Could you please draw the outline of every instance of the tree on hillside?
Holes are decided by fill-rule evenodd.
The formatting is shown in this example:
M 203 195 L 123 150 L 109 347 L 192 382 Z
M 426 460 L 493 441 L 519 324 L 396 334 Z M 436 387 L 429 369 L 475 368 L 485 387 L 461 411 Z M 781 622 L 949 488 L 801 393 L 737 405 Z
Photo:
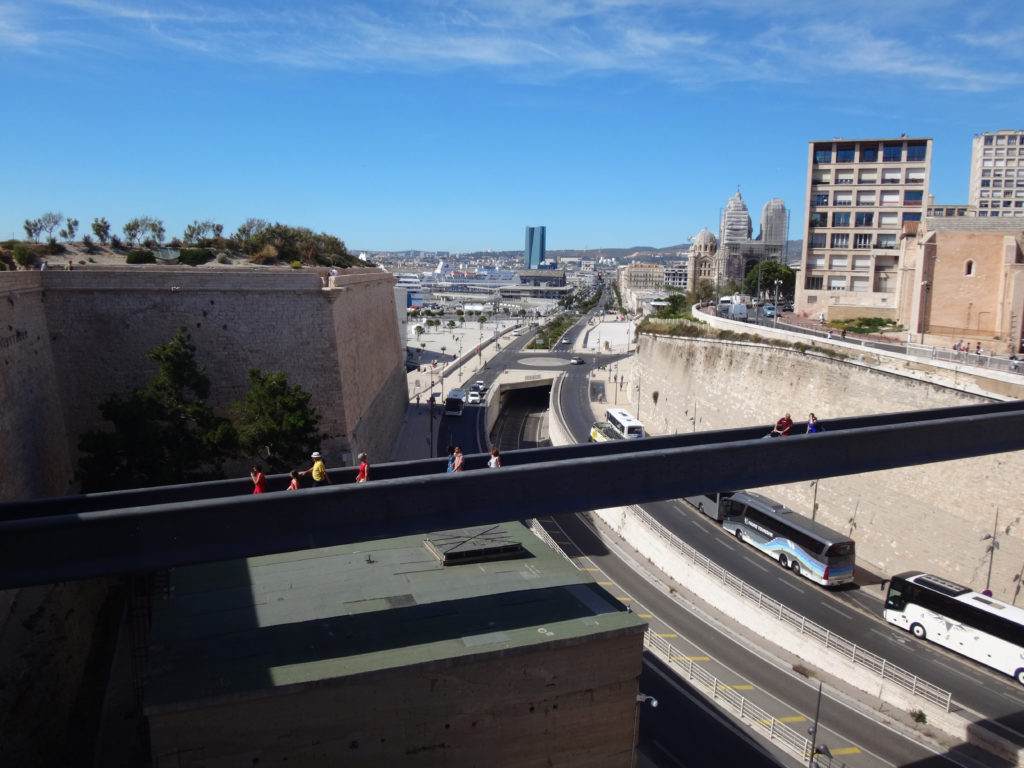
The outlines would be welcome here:
M 221 238 L 223 231 L 223 225 L 215 223 L 209 219 L 202 222 L 195 220 L 185 228 L 182 240 L 187 244 L 198 244 L 205 240 L 212 238 Z
M 251 368 L 248 373 L 249 389 L 244 400 L 232 406 L 232 414 L 240 448 L 250 456 L 264 460 L 272 470 L 283 471 L 296 467 L 306 460 L 310 446 L 317 445 L 325 436 L 318 431 L 320 417 L 316 409 L 309 405 L 313 396 L 298 386 L 289 386 L 283 371 L 266 373 Z
M 110 223 L 104 218 L 94 218 L 91 226 L 93 233 L 100 242 L 102 244 L 106 245 L 110 237 Z
M 151 219 L 148 223 L 148 230 L 152 239 L 158 244 L 162 243 L 166 234 L 165 228 L 162 220 L 156 219 Z
M 23 225 L 27 236 L 32 242 L 37 242 L 42 231 L 42 222 L 38 219 L 32 220 L 26 219 Z
M 759 286 L 762 293 L 774 294 L 774 282 L 777 278 L 782 281 L 779 286 L 779 293 L 783 295 L 793 295 L 795 284 L 795 272 L 788 266 L 775 261 L 765 261 L 751 269 L 744 279 L 744 287 L 747 294 L 756 295 Z
M 113 425 L 113 432 L 95 430 L 84 433 L 80 438 L 78 476 L 84 492 L 89 492 L 199 481 L 221 477 L 223 462 L 237 444 L 237 435 L 229 422 L 216 416 L 205 403 L 211 386 L 204 367 L 196 362 L 194 345 L 183 326 L 171 341 L 153 348 L 146 356 L 160 365 L 158 372 L 148 384 L 125 397 L 111 395 L 99 405 L 102 416 Z
M 63 214 L 58 212 L 47 212 L 38 220 L 41 226 L 41 229 L 47 233 L 48 238 L 53 236 L 53 232 L 64 220 Z
M 73 241 L 79 224 L 79 220 L 68 217 L 65 221 L 65 227 L 59 232 L 59 236 L 66 242 Z

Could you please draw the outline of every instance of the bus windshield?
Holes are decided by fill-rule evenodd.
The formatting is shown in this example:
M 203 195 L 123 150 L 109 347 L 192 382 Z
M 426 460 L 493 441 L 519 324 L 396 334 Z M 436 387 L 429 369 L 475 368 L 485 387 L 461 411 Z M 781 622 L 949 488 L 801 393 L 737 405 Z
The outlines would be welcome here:
M 452 389 L 445 401 L 444 414 L 446 415 L 461 416 L 463 412 L 467 395 L 466 390 L 462 389 Z
M 882 614 L 887 621 L 909 631 L 917 638 L 929 640 L 1015 678 L 1024 685 L 1024 610 L 1015 606 L 937 576 L 919 572 L 907 572 L 892 576 Z
M 624 439 L 633 439 L 645 437 L 645 433 L 643 424 L 633 417 L 626 409 L 614 408 L 606 411 L 605 416 L 605 420 L 611 429 Z

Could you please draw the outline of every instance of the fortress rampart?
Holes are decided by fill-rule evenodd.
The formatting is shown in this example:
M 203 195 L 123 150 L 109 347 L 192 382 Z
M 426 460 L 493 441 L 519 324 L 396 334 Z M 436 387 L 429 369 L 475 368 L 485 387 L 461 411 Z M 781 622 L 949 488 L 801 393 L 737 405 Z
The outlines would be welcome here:
M 157 369 L 145 352 L 171 339 L 180 325 L 187 329 L 212 382 L 211 407 L 222 413 L 247 390 L 247 370 L 284 371 L 290 383 L 311 392 L 328 438 L 321 447 L 330 466 L 351 464 L 354 454 L 365 449 L 371 456 L 387 457 L 407 402 L 403 357 L 398 338 L 392 276 L 375 269 L 346 270 L 325 289 L 318 274 L 310 270 L 165 267 L 89 268 L 70 271 L 21 272 L 0 274 L 0 355 L 4 369 L 0 387 L 0 423 L 6 438 L 0 448 L 6 478 L 0 498 L 15 499 L 60 495 L 73 490 L 78 438 L 87 429 L 110 427 L 99 417 L 98 404 L 111 393 L 126 393 L 146 382 Z M 242 474 L 250 457 L 239 457 Z

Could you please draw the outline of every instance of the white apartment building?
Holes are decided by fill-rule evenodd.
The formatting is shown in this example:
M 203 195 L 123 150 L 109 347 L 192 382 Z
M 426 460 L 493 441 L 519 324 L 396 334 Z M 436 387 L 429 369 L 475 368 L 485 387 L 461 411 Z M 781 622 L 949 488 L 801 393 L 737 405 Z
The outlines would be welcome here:
M 932 145 L 932 139 L 904 137 L 885 139 L 810 141 L 808 158 L 806 228 L 795 300 L 795 311 L 826 315 L 827 320 L 862 316 L 897 317 L 900 280 L 904 278 L 899 266 L 899 240 L 905 224 L 921 222 L 928 198 Z
M 968 203 L 970 214 L 982 217 L 1024 216 L 1024 130 L 1000 130 L 975 135 L 973 139 Z

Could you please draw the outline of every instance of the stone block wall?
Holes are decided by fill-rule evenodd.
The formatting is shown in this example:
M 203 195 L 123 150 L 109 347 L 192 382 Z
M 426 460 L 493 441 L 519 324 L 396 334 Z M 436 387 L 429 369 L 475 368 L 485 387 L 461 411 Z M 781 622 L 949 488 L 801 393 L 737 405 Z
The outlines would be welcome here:
M 352 676 L 249 697 L 237 696 L 196 708 L 170 708 L 148 712 L 154 768 L 194 766 L 282 765 L 415 766 L 559 766 L 585 768 L 629 765 L 635 726 L 637 680 L 643 642 L 642 626 L 629 631 L 596 633 L 574 642 L 549 643 Z M 252 733 L 262 734 L 254 744 Z
M 630 404 L 653 435 L 693 431 L 702 431 L 763 424 L 766 431 L 787 410 L 800 422 L 813 410 L 826 430 L 830 418 L 945 407 L 990 401 L 984 397 L 920 379 L 825 356 L 761 344 L 704 339 L 685 339 L 643 335 L 627 389 Z M 1020 478 L 1024 472 L 1024 454 L 1016 452 L 820 480 L 817 488 L 818 520 L 855 538 L 860 562 L 884 576 L 914 568 L 929 570 L 979 589 L 984 588 L 992 565 L 991 588 L 998 598 L 1013 601 L 1024 561 L 1024 505 L 1019 498 Z M 815 489 L 807 482 L 755 489 L 809 516 Z M 996 527 L 999 546 L 993 554 L 988 548 Z

